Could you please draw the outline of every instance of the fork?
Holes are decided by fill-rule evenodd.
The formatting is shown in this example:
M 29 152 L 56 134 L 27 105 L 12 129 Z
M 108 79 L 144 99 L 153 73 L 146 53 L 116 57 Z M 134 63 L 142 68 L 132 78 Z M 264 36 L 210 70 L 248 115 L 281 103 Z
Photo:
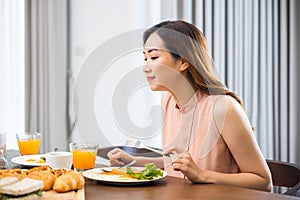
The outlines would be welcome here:
M 124 165 L 117 168 L 118 169 L 126 168 L 128 166 L 134 165 L 136 162 L 136 160 L 132 160 L 132 161 Z M 112 170 L 112 168 L 110 167 L 104 167 L 106 168 L 102 168 L 100 169 L 106 172 L 111 172 Z
M 136 162 L 136 160 L 132 160 L 132 161 L 124 165 L 119 167 L 118 169 L 125 168 L 128 166 L 134 165 Z

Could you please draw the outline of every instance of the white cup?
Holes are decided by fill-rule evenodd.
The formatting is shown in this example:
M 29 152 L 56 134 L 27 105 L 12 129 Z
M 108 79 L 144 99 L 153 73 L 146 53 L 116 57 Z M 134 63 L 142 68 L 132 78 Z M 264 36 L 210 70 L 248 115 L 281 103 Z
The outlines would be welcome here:
M 64 169 L 68 170 L 71 169 L 72 164 L 73 160 L 73 154 L 70 152 L 50 152 L 46 153 L 46 164 L 48 165 L 54 169 Z

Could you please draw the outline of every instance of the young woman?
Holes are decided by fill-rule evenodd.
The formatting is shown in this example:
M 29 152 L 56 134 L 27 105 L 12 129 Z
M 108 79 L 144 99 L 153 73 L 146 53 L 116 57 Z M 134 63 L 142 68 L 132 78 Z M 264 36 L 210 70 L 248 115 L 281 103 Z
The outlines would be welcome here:
M 212 183 L 230 185 L 267 191 L 271 191 L 271 174 L 257 143 L 251 126 L 238 96 L 223 85 L 218 79 L 214 72 L 213 64 L 209 56 L 205 39 L 201 31 L 191 24 L 184 21 L 165 21 L 150 28 L 144 32 L 144 55 L 146 63 L 143 68 L 152 91 L 167 91 L 162 100 L 162 105 L 164 113 L 163 136 L 163 149 L 166 156 L 157 159 L 141 157 L 134 157 L 119 149 L 115 149 L 108 153 L 112 165 L 120 165 L 135 159 L 139 165 L 152 161 L 161 167 L 162 160 L 169 175 L 188 178 L 192 183 Z

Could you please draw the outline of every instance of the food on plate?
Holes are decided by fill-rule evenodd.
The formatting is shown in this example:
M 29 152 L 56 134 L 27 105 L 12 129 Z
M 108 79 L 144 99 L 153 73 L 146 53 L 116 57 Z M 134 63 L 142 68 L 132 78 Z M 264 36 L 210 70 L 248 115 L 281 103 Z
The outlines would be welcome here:
M 155 178 L 162 177 L 163 175 L 163 174 L 162 170 L 158 169 L 154 163 L 148 163 L 144 165 L 144 169 L 143 170 L 138 172 L 134 172 L 131 167 L 132 166 L 127 166 L 127 174 L 128 174 L 134 178 L 135 178 L 139 180 L 151 180 Z
M 41 156 L 40 159 L 46 162 L 46 157 L 45 156 Z
M 47 191 L 52 189 L 53 186 L 55 181 L 56 181 L 56 178 L 54 174 L 48 171 L 34 171 L 30 173 L 26 176 L 29 178 L 35 179 L 38 180 L 42 180 L 44 184 L 44 187 L 42 189 L 43 191 Z
M 99 174 L 104 175 L 114 175 L 118 176 L 118 179 L 123 180 L 127 180 L 134 179 L 134 177 L 133 177 L 128 174 L 127 174 L 126 170 L 116 168 L 112 168 L 112 170 L 110 171 L 103 171 Z
M 145 164 L 143 169 L 142 170 L 139 168 L 131 168 L 129 165 L 125 170 L 121 168 L 112 168 L 111 171 L 102 170 L 100 173 L 100 175 L 109 176 L 114 176 L 119 180 L 133 180 L 131 179 L 140 180 L 152 180 L 156 178 L 159 178 L 163 176 L 163 171 L 157 168 L 155 164 L 151 163 L 146 163 L 148 164 Z
M 0 199 L 25 199 L 29 199 L 28 197 L 42 196 L 42 189 L 44 185 L 42 181 L 29 178 L 25 178 L 20 181 L 15 179 L 13 181 L 13 177 L 7 177 L 3 179 L 0 180 L 7 183 L 0 187 Z M 12 178 L 12 181 L 7 179 Z
M 30 162 L 40 164 L 46 164 L 46 161 L 44 157 L 39 157 L 41 158 L 30 158 L 25 160 L 26 162 Z
M 59 177 L 58 177 L 53 186 L 53 190 L 54 190 L 57 192 L 64 192 L 72 190 L 80 189 L 84 186 L 85 182 L 85 180 L 81 173 L 79 172 L 73 171 L 69 171 Z

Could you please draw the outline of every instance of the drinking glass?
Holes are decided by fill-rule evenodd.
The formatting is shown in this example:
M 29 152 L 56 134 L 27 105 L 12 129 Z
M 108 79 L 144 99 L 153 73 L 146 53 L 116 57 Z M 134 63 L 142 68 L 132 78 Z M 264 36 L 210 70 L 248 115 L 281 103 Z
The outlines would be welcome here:
M 0 151 L 0 169 L 7 169 L 8 167 L 8 162 L 5 157 L 4 154 L 3 150 L 1 148 Z
M 95 162 L 99 144 L 92 142 L 75 142 L 69 144 L 70 150 L 73 154 L 73 165 L 74 169 L 78 171 L 82 171 L 87 169 L 91 169 L 94 168 Z
M 19 149 L 19 151 L 21 155 L 25 155 L 38 154 L 40 145 L 41 133 L 39 132 L 23 132 L 15 134 L 17 138 Z
M 0 150 L 3 150 L 3 155 L 6 156 L 6 133 L 4 132 L 0 132 Z

